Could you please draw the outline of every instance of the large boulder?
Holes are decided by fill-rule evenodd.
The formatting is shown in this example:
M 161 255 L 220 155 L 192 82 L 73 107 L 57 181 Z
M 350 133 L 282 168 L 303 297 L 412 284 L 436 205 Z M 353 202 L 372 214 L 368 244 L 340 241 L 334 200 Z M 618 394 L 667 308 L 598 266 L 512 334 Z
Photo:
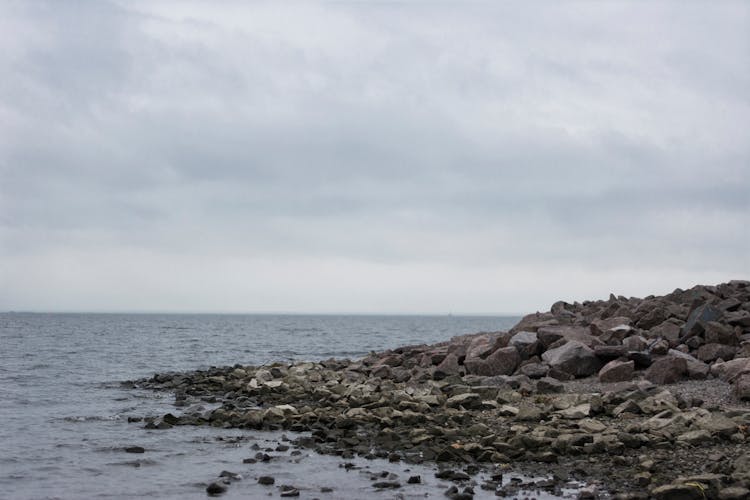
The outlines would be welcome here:
M 516 348 L 521 356 L 522 359 L 527 359 L 539 354 L 541 346 L 536 332 L 522 331 L 513 335 L 510 339 L 508 344 Z
M 602 364 L 592 349 L 584 343 L 577 340 L 572 340 L 561 346 L 547 351 L 542 355 L 542 359 L 554 369 L 571 375 L 575 377 L 585 377 L 597 373 Z
M 590 328 L 581 326 L 547 326 L 539 328 L 537 335 L 539 340 L 545 349 L 549 348 L 553 344 L 562 341 L 566 342 L 573 341 L 577 341 L 591 347 L 598 345 L 603 345 L 602 341 L 590 333 Z
M 741 376 L 741 375 L 750 373 L 750 358 L 735 358 L 735 359 L 721 363 L 715 363 L 711 369 L 711 373 L 725 381 L 729 382 L 733 382 Z
M 721 319 L 723 316 L 723 311 L 722 311 L 710 304 L 703 304 L 692 311 L 688 317 L 684 327 L 683 327 L 681 339 L 683 343 L 688 338 L 698 335 L 702 335 L 704 333 L 707 323 Z
M 649 381 L 656 384 L 671 384 L 683 379 L 687 372 L 687 360 L 681 357 L 668 355 L 654 361 L 646 371 L 644 377 Z
M 733 394 L 737 399 L 742 400 L 750 400 L 750 373 L 746 373 L 739 376 L 735 381 L 733 389 Z
M 510 346 L 497 349 L 485 358 L 477 357 L 467 357 L 464 362 L 466 369 L 469 374 L 484 376 L 509 375 L 513 373 L 522 361 L 518 351 L 515 347 Z
M 629 381 L 633 378 L 635 362 L 633 361 L 629 361 L 613 360 L 608 363 L 599 371 L 598 376 L 600 381 L 604 383 Z
M 733 359 L 737 351 L 737 348 L 732 346 L 716 343 L 708 343 L 700 346 L 695 356 L 702 361 L 709 363 L 719 359 L 726 361 Z

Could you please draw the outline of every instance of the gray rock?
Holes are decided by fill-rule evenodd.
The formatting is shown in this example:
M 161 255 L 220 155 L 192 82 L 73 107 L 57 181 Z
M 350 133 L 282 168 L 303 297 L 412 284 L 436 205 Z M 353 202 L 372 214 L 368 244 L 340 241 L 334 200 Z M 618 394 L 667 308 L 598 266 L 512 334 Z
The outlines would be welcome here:
M 721 489 L 718 493 L 718 500 L 746 500 L 750 498 L 750 490 L 744 487 L 737 486 L 730 487 Z
M 651 366 L 646 371 L 644 376 L 647 380 L 656 384 L 669 384 L 674 383 L 684 378 L 687 373 L 687 360 L 683 358 L 668 355 L 653 362 Z
M 735 380 L 733 389 L 732 393 L 737 399 L 742 400 L 750 401 L 750 374 L 743 374 Z
M 558 380 L 550 377 L 545 377 L 537 381 L 537 392 L 542 393 L 560 393 L 564 392 L 564 384 Z
M 660 486 L 651 490 L 651 496 L 657 500 L 704 500 L 704 494 L 701 489 L 694 485 L 682 484 L 673 484 Z
M 538 379 L 546 376 L 549 370 L 549 366 L 543 363 L 527 363 L 519 369 L 520 373 L 527 376 L 531 379 Z
M 634 361 L 627 361 L 613 360 L 606 364 L 598 373 L 599 380 L 606 383 L 615 382 L 620 382 L 632 380 L 634 372 L 635 365 Z
M 591 334 L 589 328 L 580 326 L 565 326 L 559 325 L 557 326 L 549 326 L 540 328 L 537 333 L 539 340 L 544 348 L 548 348 L 553 344 L 561 340 L 565 342 L 574 340 L 582 343 L 590 347 L 603 344 L 603 342 Z
M 510 346 L 516 347 L 522 359 L 527 359 L 539 354 L 541 346 L 536 332 L 524 331 L 520 331 L 511 337 L 509 341 Z
M 704 338 L 707 344 L 715 343 L 720 344 L 736 346 L 739 345 L 739 338 L 732 327 L 715 321 L 712 321 L 705 324 Z
M 707 362 L 711 362 L 720 359 L 727 361 L 733 359 L 737 351 L 737 348 L 732 346 L 717 343 L 703 344 L 698 350 L 695 356 L 702 361 Z
M 557 348 L 548 350 L 542 355 L 542 359 L 553 368 L 572 375 L 576 377 L 585 377 L 593 374 L 597 372 L 601 366 L 601 363 L 593 350 L 585 344 L 579 341 L 573 340 Z
M 639 335 L 635 335 L 623 339 L 622 344 L 630 351 L 643 351 L 647 349 L 648 343 L 645 338 L 644 338 Z
M 724 312 L 709 304 L 703 304 L 692 311 L 689 316 L 684 327 L 683 326 L 681 339 L 683 343 L 687 338 L 703 334 L 705 330 L 705 325 L 709 322 L 718 320 L 723 317 Z
M 521 358 L 516 347 L 505 347 L 496 350 L 484 359 L 476 357 L 471 358 L 467 357 L 464 363 L 468 373 L 475 375 L 487 376 L 506 375 L 512 374 L 520 364 Z

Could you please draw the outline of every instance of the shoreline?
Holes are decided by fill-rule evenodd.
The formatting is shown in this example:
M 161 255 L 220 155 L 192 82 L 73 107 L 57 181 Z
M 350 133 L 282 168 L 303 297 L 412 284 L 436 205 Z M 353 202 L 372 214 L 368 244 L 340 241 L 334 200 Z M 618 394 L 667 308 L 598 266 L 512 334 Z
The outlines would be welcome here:
M 577 489 L 578 498 L 747 498 L 750 494 L 750 402 L 750 282 L 736 281 L 711 287 L 701 286 L 663 296 L 640 299 L 610 296 L 608 301 L 554 304 L 549 312 L 529 315 L 508 331 L 464 335 L 439 344 L 408 346 L 366 356 L 362 359 L 216 368 L 195 372 L 159 374 L 130 385 L 175 393 L 175 412 L 147 422 L 146 428 L 169 428 L 176 425 L 204 425 L 261 430 L 285 430 L 311 433 L 293 440 L 292 445 L 346 458 L 360 457 L 437 466 L 437 477 L 456 484 L 444 493 L 450 498 L 472 498 L 478 488 L 503 496 L 516 495 L 518 486 L 491 480 L 472 486 L 472 477 L 481 472 L 497 478 L 508 472 L 549 471 L 552 478 L 533 486 L 556 495 L 572 480 L 586 485 Z M 219 478 L 208 491 L 219 495 L 232 481 L 231 477 Z M 379 489 L 399 491 L 403 481 L 379 481 Z M 200 406 L 207 403 L 221 405 L 213 410 Z

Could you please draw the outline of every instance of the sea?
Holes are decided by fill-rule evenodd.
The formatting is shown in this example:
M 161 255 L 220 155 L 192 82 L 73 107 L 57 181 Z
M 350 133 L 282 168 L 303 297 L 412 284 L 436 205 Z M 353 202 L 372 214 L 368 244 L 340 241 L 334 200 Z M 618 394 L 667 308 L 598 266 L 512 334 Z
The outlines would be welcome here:
M 129 422 L 128 417 L 160 416 L 175 411 L 173 395 L 126 387 L 122 382 L 150 376 L 158 372 L 193 370 L 217 366 L 361 357 L 367 353 L 410 344 L 439 342 L 461 334 L 509 329 L 519 317 L 495 316 L 237 315 L 180 314 L 69 314 L 0 313 L 0 499 L 55 499 L 206 498 L 206 486 L 225 470 L 242 476 L 242 480 L 234 481 L 222 498 L 278 498 L 284 483 L 298 488 L 301 498 L 441 498 L 446 485 L 436 481 L 432 467 L 359 459 L 344 461 L 340 457 L 322 456 L 307 450 L 283 453 L 274 451 L 294 434 L 182 426 L 166 430 L 146 430 L 142 422 Z M 372 488 L 372 476 L 395 477 L 405 485 L 397 491 L 378 491 Z M 268 449 L 273 460 L 244 465 L 243 461 L 258 453 Z M 258 486 L 258 475 L 274 475 L 275 486 Z M 406 479 L 416 474 L 423 478 L 420 485 L 408 485 Z M 130 446 L 143 446 L 146 452 L 135 454 L 123 451 Z

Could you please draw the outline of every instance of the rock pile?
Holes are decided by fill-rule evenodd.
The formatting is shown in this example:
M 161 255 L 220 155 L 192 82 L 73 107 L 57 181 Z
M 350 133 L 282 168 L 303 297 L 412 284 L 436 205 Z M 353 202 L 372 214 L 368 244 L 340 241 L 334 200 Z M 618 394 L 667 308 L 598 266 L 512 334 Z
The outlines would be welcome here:
M 640 299 L 610 296 L 608 301 L 554 304 L 549 312 L 528 315 L 509 331 L 459 336 L 441 344 L 410 346 L 373 354 L 357 361 L 335 360 L 254 367 L 241 365 L 186 373 L 159 374 L 136 385 L 175 392 L 175 404 L 183 411 L 147 421 L 148 428 L 168 428 L 178 424 L 310 432 L 296 440 L 297 445 L 340 456 L 384 457 L 394 461 L 499 464 L 538 462 L 562 467 L 560 476 L 582 474 L 586 480 L 606 479 L 610 492 L 649 492 L 657 498 L 692 498 L 679 492 L 712 487 L 719 498 L 736 498 L 750 487 L 750 456 L 747 452 L 750 409 L 741 402 L 750 398 L 750 282 L 734 281 L 716 286 L 701 286 L 663 296 Z M 703 401 L 710 392 L 732 383 L 735 407 Z M 664 384 L 695 384 L 696 391 L 669 390 Z M 589 377 L 582 388 L 574 380 Z

